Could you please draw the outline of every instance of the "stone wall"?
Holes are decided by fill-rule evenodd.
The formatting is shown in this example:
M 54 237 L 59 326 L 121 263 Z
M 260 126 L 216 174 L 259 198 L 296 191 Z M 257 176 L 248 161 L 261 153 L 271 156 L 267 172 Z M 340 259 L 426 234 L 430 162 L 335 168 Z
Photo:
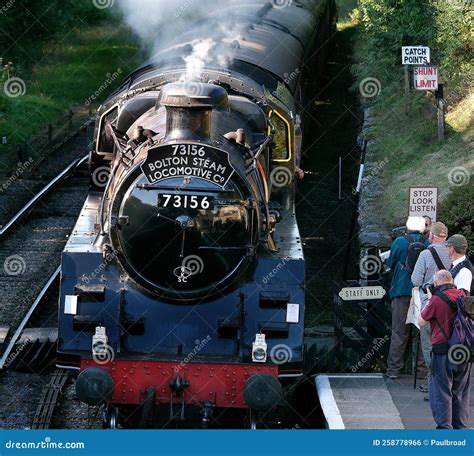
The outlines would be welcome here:
M 358 137 L 358 143 L 362 151 L 362 158 L 364 165 L 364 172 L 362 178 L 359 196 L 359 214 L 358 218 L 359 228 L 359 238 L 361 247 L 368 247 L 373 246 L 388 247 L 391 243 L 391 229 L 386 226 L 382 223 L 377 215 L 382 209 L 380 206 L 380 195 L 385 191 L 382 177 L 383 169 L 388 165 L 388 161 L 378 161 L 376 155 L 377 142 L 374 136 L 374 131 L 375 119 L 373 107 L 368 106 L 363 109 L 364 115 L 364 119 L 362 129 Z

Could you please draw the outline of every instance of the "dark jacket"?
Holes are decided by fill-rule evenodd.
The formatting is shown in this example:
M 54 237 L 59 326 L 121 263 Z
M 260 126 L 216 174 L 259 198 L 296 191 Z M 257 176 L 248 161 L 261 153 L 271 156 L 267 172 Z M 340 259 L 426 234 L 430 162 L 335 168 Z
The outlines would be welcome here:
M 390 298 L 393 298 L 401 296 L 411 296 L 413 285 L 411 281 L 411 273 L 403 269 L 407 256 L 409 243 L 404 236 L 397 237 L 391 246 L 390 255 L 387 261 L 387 264 L 392 271 L 392 278 L 390 292 Z M 414 241 L 418 241 L 421 237 L 421 233 L 408 233 L 413 237 Z M 428 239 L 427 238 L 424 243 L 428 248 L 429 243 Z

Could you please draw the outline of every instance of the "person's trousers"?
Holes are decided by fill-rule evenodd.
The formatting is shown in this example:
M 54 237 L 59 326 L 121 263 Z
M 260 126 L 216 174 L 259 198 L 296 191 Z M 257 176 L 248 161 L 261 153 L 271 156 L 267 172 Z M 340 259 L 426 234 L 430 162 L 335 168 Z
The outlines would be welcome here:
M 391 300 L 392 318 L 392 328 L 391 339 L 388 358 L 387 361 L 387 374 L 398 374 L 402 368 L 405 350 L 410 336 L 410 325 L 405 324 L 408 312 L 411 296 L 402 296 L 400 297 L 396 297 Z
M 431 328 L 430 323 L 420 328 L 420 340 L 423 357 L 425 363 L 427 368 L 430 369 L 431 359 L 431 353 L 432 347 L 431 340 L 430 335 L 431 337 Z
M 431 360 L 431 370 L 429 380 L 429 399 L 433 417 L 437 425 L 437 429 L 464 429 L 468 427 L 469 423 L 470 379 L 471 363 L 455 364 L 449 362 L 448 355 L 434 354 L 433 352 Z

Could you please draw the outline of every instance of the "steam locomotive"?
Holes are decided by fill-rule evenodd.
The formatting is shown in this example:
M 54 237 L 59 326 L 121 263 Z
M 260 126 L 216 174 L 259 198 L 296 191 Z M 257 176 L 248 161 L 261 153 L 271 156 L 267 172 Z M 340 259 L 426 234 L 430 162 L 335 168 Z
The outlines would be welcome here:
M 245 27 L 242 36 L 230 44 L 233 57 L 225 70 L 208 63 L 197 80 L 183 80 L 183 59 L 175 57 L 177 48 L 185 55 L 196 36 L 180 36 L 170 55 L 165 51 L 132 73 L 99 109 L 90 159 L 90 192 L 62 255 L 57 366 L 79 370 L 75 389 L 80 400 L 92 406 L 105 405 L 105 427 L 192 427 L 225 426 L 229 417 L 242 426 L 254 428 L 286 404 L 283 392 L 304 375 L 304 298 L 305 263 L 294 208 L 296 172 L 301 148 L 301 127 L 299 121 L 305 81 L 324 61 L 323 45 L 334 28 L 334 1 L 296 0 L 280 7 L 280 2 L 255 1 L 238 19 Z M 208 23 L 192 33 L 203 33 L 213 22 L 212 14 Z

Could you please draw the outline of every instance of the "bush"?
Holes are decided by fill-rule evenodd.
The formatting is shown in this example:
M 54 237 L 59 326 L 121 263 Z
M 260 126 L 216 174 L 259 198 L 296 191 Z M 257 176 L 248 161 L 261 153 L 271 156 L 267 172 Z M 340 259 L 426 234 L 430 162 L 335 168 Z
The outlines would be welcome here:
M 440 77 L 447 82 L 447 96 L 452 95 L 453 101 L 468 94 L 473 77 L 471 27 L 474 17 L 474 12 L 467 1 L 441 1 L 424 2 L 417 0 L 360 0 L 358 14 L 359 24 L 362 32 L 361 39 L 363 43 L 359 50 L 360 54 L 358 59 L 360 63 L 354 66 L 355 73 L 359 80 L 371 76 L 379 79 L 385 92 L 403 92 L 403 68 L 401 64 L 401 46 L 406 45 L 426 45 L 432 49 L 432 63 L 438 64 Z M 394 74 L 399 76 L 394 78 Z
M 456 113 L 460 105 L 470 110 L 470 103 L 458 103 L 470 93 L 474 76 L 472 53 L 471 30 L 474 14 L 470 2 L 441 0 L 424 1 L 416 0 L 359 0 L 357 11 L 352 17 L 357 19 L 360 31 L 355 44 L 355 62 L 353 72 L 356 78 L 353 88 L 357 89 L 365 78 L 376 78 L 381 83 L 379 92 L 376 97 L 361 99 L 373 106 L 374 125 L 371 127 L 376 144 L 376 160 L 389 160 L 389 164 L 382 172 L 383 183 L 386 189 L 380 196 L 380 213 L 377 217 L 388 225 L 404 218 L 406 209 L 405 196 L 410 185 L 437 185 L 445 198 L 441 206 L 439 218 L 448 225 L 451 233 L 461 233 L 467 236 L 472 253 L 474 253 L 474 187 L 472 183 L 459 187 L 449 186 L 446 177 L 453 166 L 463 166 L 472 174 L 471 160 L 465 150 L 472 144 L 471 110 L 448 120 L 446 128 L 449 145 L 445 152 L 446 143 L 438 143 L 434 97 L 432 93 L 413 91 L 408 96 L 404 96 L 404 70 L 401 60 L 401 47 L 409 45 L 425 45 L 431 47 L 431 63 L 438 65 L 440 82 L 444 82 L 444 96 L 448 103 L 449 112 Z
M 441 221 L 447 225 L 450 235 L 455 234 L 463 234 L 467 239 L 470 252 L 470 257 L 474 258 L 474 228 L 473 224 L 474 218 L 474 185 L 469 181 L 466 185 L 455 187 L 440 205 L 440 213 L 438 217 Z
M 19 1 L 12 1 L 5 4 L 0 16 L 2 23 L 0 29 L 0 39 L 4 61 L 11 60 L 18 65 L 28 66 L 34 64 L 37 57 L 36 52 L 38 43 L 44 42 L 56 36 L 64 37 L 81 23 L 81 27 L 92 24 L 107 17 L 105 11 L 95 7 L 91 1 L 56 0 L 23 0 Z
M 437 58 L 440 74 L 447 82 L 448 87 L 452 96 L 452 102 L 456 102 L 468 93 L 473 79 L 472 74 L 472 33 L 471 29 L 474 18 L 474 11 L 471 5 L 466 1 L 438 1 L 436 4 L 436 34 L 435 43 L 433 43 L 434 53 Z

